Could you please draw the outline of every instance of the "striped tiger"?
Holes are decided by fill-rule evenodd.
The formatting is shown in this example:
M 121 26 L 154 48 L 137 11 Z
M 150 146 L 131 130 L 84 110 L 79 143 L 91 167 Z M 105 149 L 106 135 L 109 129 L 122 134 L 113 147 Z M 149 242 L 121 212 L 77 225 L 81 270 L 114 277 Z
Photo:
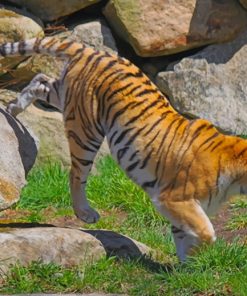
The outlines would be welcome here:
M 65 128 L 69 143 L 71 158 L 70 187 L 74 211 L 77 217 L 88 223 L 94 223 L 99 219 L 99 215 L 88 203 L 85 190 L 88 175 L 92 166 L 94 158 L 105 136 L 106 136 L 112 155 L 129 177 L 147 192 L 159 212 L 170 220 L 178 257 L 183 262 L 197 245 L 204 243 L 213 243 L 216 238 L 214 229 L 209 218 L 229 196 L 240 192 L 240 187 L 247 184 L 247 142 L 240 138 L 222 134 L 208 121 L 201 119 L 189 120 L 177 113 L 166 98 L 139 68 L 124 58 L 90 48 L 84 45 L 67 40 L 61 41 L 52 37 L 41 39 L 34 39 L 12 43 L 7 43 L 0 46 L 0 55 L 4 57 L 14 55 L 49 54 L 67 59 L 67 64 L 59 79 L 52 79 L 39 73 L 10 105 L 6 108 L 14 117 L 38 98 L 60 109 L 63 114 Z

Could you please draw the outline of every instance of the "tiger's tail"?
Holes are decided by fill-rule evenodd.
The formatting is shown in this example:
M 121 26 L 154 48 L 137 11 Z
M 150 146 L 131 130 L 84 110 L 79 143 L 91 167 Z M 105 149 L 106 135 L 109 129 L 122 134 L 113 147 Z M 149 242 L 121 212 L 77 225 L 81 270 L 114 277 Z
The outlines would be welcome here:
M 73 41 L 67 39 L 63 40 L 53 37 L 47 37 L 43 38 L 35 38 L 24 41 L 22 41 L 11 43 L 7 43 L 0 45 L 0 57 L 19 56 L 21 55 L 30 56 L 34 54 L 49 54 L 58 57 L 69 58 L 74 56 L 75 54 L 83 49 L 83 44 L 77 43 Z

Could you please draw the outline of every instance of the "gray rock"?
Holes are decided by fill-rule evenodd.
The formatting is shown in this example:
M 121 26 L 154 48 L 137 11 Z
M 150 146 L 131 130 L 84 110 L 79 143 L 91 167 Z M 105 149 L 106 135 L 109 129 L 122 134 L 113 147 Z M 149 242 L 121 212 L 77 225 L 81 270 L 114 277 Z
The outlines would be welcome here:
M 107 255 L 114 255 L 120 257 L 138 257 L 151 254 L 151 249 L 143 244 L 137 242 L 129 238 L 114 232 L 102 230 L 92 231 L 94 230 L 85 230 L 51 227 L 37 227 L 33 228 L 23 228 L 17 229 L 5 228 L 0 231 L 0 243 L 1 247 L 0 260 L 0 270 L 6 273 L 11 265 L 18 262 L 22 265 L 27 265 L 33 261 L 40 260 L 45 263 L 55 263 L 63 266 L 70 267 L 81 264 L 91 263 Z
M 189 57 L 183 59 L 178 63 L 168 68 L 168 72 L 160 72 L 157 77 L 156 82 L 160 89 L 169 96 L 173 106 L 181 113 L 207 119 L 220 128 L 228 132 L 236 134 L 247 134 L 247 86 L 246 82 L 247 70 L 247 64 L 244 62 L 247 58 L 247 33 L 246 31 L 233 41 L 223 44 L 210 46 L 198 53 Z
M 25 177 L 33 165 L 37 154 L 37 147 L 35 140 L 25 126 L 15 119 L 3 109 L 0 108 L 0 162 L 0 210 L 6 209 L 19 200 L 20 191 L 26 183 Z
M 115 41 L 111 32 L 111 31 L 103 20 L 100 19 L 82 24 L 76 25 L 72 31 L 70 38 L 75 41 L 84 43 L 88 46 L 92 47 L 98 50 L 101 50 L 116 54 L 118 53 L 118 52 Z

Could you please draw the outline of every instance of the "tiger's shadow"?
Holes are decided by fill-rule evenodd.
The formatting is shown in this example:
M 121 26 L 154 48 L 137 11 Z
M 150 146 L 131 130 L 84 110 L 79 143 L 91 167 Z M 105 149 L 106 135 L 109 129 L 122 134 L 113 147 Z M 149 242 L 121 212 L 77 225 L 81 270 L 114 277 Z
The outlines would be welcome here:
M 105 230 L 98 230 L 78 229 L 83 232 L 89 234 L 93 236 L 100 241 L 106 252 L 107 258 L 113 257 L 117 260 L 122 260 L 131 261 L 154 273 L 159 273 L 163 272 L 167 273 L 172 271 L 173 267 L 171 264 L 162 264 L 158 262 L 153 260 L 152 257 L 143 254 L 135 242 L 129 238 L 123 235 L 113 231 Z M 6 223 L 4 224 L 0 224 L 0 233 L 6 231 L 14 229 L 32 228 L 58 227 L 52 224 L 28 223 Z

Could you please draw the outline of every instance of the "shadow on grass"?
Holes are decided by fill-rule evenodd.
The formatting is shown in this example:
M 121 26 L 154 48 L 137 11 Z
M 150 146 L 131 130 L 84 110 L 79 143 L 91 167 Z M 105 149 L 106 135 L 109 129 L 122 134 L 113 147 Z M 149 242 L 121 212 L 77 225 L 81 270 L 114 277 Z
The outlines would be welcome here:
M 113 256 L 117 259 L 123 259 L 135 262 L 142 265 L 145 268 L 152 272 L 158 273 L 161 272 L 172 272 L 173 266 L 169 264 L 162 264 L 153 260 L 148 253 L 150 249 L 149 249 L 144 245 L 140 243 L 139 244 L 133 240 L 123 235 L 113 231 L 105 230 L 95 230 L 79 229 L 83 232 L 89 234 L 93 236 L 100 241 L 106 252 L 108 258 Z M 41 223 L 10 223 L 0 224 L 0 233 L 15 228 L 15 229 L 32 228 L 36 228 L 57 227 L 51 224 L 39 224 Z M 74 230 L 72 229 L 79 230 L 77 228 L 68 228 Z
M 153 260 L 148 254 L 148 250 L 145 251 L 145 245 L 139 243 L 139 245 L 134 241 L 128 237 L 113 231 L 105 230 L 81 230 L 93 236 L 99 240 L 102 244 L 106 252 L 108 257 L 114 256 L 118 259 L 122 259 L 131 260 L 137 262 L 147 269 L 153 272 L 169 272 L 173 269 L 172 265 L 168 264 L 162 264 Z M 144 251 L 140 250 L 143 249 Z

